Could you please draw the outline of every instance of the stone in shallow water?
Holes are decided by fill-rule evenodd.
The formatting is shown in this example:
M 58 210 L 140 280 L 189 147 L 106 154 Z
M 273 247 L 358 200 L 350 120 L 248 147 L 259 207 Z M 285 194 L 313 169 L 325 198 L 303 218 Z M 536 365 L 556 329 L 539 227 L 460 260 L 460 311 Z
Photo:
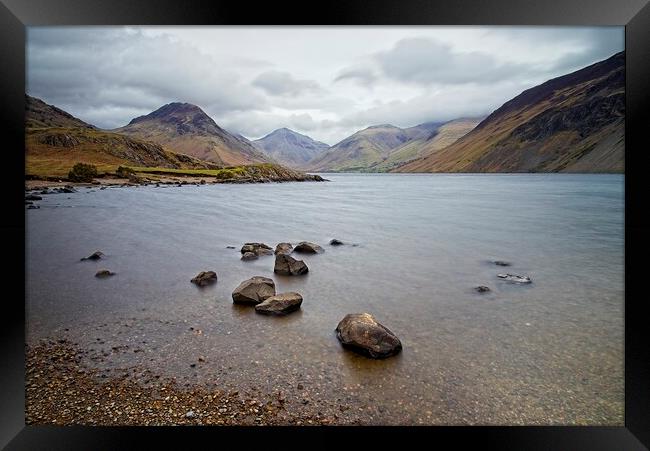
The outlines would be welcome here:
M 200 286 L 204 286 L 210 283 L 217 282 L 217 276 L 216 272 L 212 271 L 202 271 L 190 281 Z
M 232 293 L 233 302 L 239 304 L 258 304 L 276 294 L 274 281 L 272 279 L 260 276 L 255 276 L 242 282 Z
M 314 243 L 303 241 L 298 244 L 294 249 L 295 252 L 304 253 L 320 253 L 324 252 L 324 249 L 320 246 Z
M 102 278 L 108 277 L 113 275 L 116 273 L 109 271 L 111 270 L 104 269 L 103 270 L 99 270 L 95 275 L 95 277 Z
M 530 283 L 532 282 L 530 278 L 531 277 L 512 274 L 499 274 L 496 276 L 507 281 L 517 283 L 525 284 Z
M 267 299 L 261 303 L 256 305 L 255 308 L 256 312 L 264 314 L 277 315 L 285 315 L 299 309 L 303 299 L 299 293 L 295 292 L 280 293 Z
M 289 254 L 293 251 L 293 247 L 290 243 L 284 242 L 277 244 L 275 251 L 275 254 Z
M 258 255 L 252 252 L 247 252 L 242 255 L 241 260 L 248 261 L 258 259 Z
M 276 274 L 285 275 L 300 275 L 308 273 L 308 268 L 306 264 L 301 260 L 297 260 L 290 256 L 285 254 L 277 254 L 275 262 L 274 271 Z
M 336 335 L 342 345 L 358 353 L 377 359 L 385 358 L 397 354 L 403 349 L 400 340 L 387 328 L 381 324 L 371 315 L 367 313 L 358 313 L 356 314 L 348 314 L 341 320 L 336 329 Z
M 511 264 L 510 262 L 502 261 L 494 261 L 494 264 L 498 266 L 511 266 Z
M 104 254 L 100 251 L 95 251 L 94 253 L 87 257 L 81 258 L 82 262 L 84 260 L 97 260 L 101 259 Z
M 489 287 L 485 286 L 479 286 L 475 287 L 475 290 L 480 293 L 483 293 L 491 291 Z
M 330 245 L 335 246 L 343 245 L 344 243 L 341 241 L 337 239 L 332 239 L 329 243 Z
M 244 254 L 248 252 L 254 253 L 259 256 L 262 255 L 269 255 L 273 254 L 272 248 L 267 245 L 263 243 L 245 243 L 241 249 L 241 253 Z

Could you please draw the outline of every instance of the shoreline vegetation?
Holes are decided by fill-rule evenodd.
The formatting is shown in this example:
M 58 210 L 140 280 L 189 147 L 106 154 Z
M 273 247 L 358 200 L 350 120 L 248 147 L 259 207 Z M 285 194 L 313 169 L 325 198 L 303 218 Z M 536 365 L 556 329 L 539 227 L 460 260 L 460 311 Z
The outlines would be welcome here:
M 210 184 L 227 183 L 259 183 L 282 182 L 328 181 L 318 175 L 309 174 L 283 167 L 279 165 L 268 163 L 263 164 L 228 167 L 217 169 L 182 169 L 158 167 L 121 166 L 107 169 L 85 182 L 71 181 L 69 176 L 44 173 L 28 173 L 25 177 L 27 190 L 35 190 L 68 185 L 72 186 L 105 185 L 111 186 L 166 185 Z

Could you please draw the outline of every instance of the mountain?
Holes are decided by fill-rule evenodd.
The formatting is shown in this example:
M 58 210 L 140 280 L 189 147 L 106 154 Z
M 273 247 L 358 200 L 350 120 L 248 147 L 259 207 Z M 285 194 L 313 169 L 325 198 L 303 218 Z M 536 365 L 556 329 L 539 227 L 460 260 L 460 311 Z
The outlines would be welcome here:
M 290 167 L 299 167 L 303 166 L 310 160 L 323 151 L 329 148 L 327 144 L 314 140 L 308 136 L 298 133 L 287 128 L 281 128 L 257 140 L 253 141 L 254 145 L 259 148 L 272 158 L 277 161 Z
M 468 134 L 449 146 L 397 168 L 395 172 L 624 172 L 625 52 L 620 52 L 607 59 L 566 75 L 551 80 L 523 92 L 497 109 Z
M 61 127 L 78 127 L 88 129 L 96 129 L 95 127 L 52 105 L 47 104 L 40 99 L 25 94 L 26 110 L 26 128 Z
M 443 123 L 430 133 L 421 138 L 415 138 L 396 148 L 391 150 L 387 158 L 381 162 L 371 167 L 371 170 L 379 172 L 387 172 L 404 164 L 435 152 L 453 143 L 468 133 L 480 123 L 480 119 L 476 118 L 462 118 Z
M 307 168 L 316 171 L 376 171 L 387 170 L 402 162 L 397 157 L 391 160 L 390 156 L 410 143 L 419 144 L 403 152 L 411 159 L 418 155 L 418 146 L 434 137 L 443 124 L 438 122 L 430 122 L 407 128 L 401 128 L 388 124 L 372 126 L 355 133 L 332 147 L 328 150 L 308 163 Z
M 113 130 L 114 132 L 157 143 L 175 152 L 185 154 L 224 166 L 244 165 L 271 161 L 246 138 L 229 133 L 220 127 L 200 108 L 192 104 L 175 102 L 165 105 L 149 114 L 135 118 L 126 126 Z
M 168 151 L 158 144 L 114 133 L 101 130 L 76 118 L 63 110 L 45 103 L 39 99 L 26 96 L 26 174 L 40 176 L 65 176 L 75 163 L 82 162 L 96 165 L 99 172 L 111 172 L 121 165 L 146 166 L 150 167 L 208 169 L 219 167 L 189 156 Z

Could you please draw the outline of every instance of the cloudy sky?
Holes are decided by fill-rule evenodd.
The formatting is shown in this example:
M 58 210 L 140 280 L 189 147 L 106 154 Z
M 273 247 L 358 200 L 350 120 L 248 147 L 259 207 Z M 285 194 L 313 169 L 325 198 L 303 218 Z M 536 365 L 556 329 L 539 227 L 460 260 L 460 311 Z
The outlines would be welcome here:
M 426 122 L 485 115 L 529 87 L 611 56 L 624 48 L 624 27 L 418 27 L 29 27 L 27 47 L 27 92 L 101 128 L 116 128 L 173 100 L 197 104 L 225 129 L 255 139 L 284 126 L 332 145 L 366 126 L 388 123 L 404 127 Z

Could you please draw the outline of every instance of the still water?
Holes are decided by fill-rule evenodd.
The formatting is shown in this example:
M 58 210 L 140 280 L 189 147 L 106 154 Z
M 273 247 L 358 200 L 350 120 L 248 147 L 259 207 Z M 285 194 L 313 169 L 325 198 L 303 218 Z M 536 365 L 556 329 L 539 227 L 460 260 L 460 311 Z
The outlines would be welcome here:
M 268 391 L 294 390 L 297 383 L 318 402 L 336 402 L 371 412 L 372 424 L 623 424 L 624 175 L 514 174 L 496 175 L 324 174 L 329 183 L 300 183 L 82 189 L 77 193 L 44 195 L 38 210 L 28 210 L 26 244 L 27 342 L 64 335 L 95 355 L 87 362 L 106 372 L 127 368 L 148 368 L 187 385 L 204 384 Z M 386 360 L 374 361 L 342 349 L 333 330 L 346 313 L 369 312 L 402 339 L 403 353 Z M 297 291 L 304 297 L 301 311 L 280 318 L 257 315 L 252 308 L 233 305 L 230 293 L 240 282 L 254 275 L 274 278 L 278 292 Z M 306 276 L 284 277 L 273 274 L 274 256 L 263 256 L 253 262 L 241 262 L 239 249 L 244 242 L 316 242 L 325 248 L 324 254 L 299 256 L 311 269 Z M 200 289 L 189 282 L 201 270 L 215 270 L 218 284 Z M 531 285 L 513 285 L 495 277 L 503 271 L 532 277 Z M 97 249 L 106 255 L 98 262 L 78 261 Z M 118 273 L 109 279 L 95 279 L 95 271 L 106 268 Z M 478 285 L 490 286 L 492 292 L 481 295 L 473 290 Z M 334 237 L 349 245 L 334 247 L 327 244 Z M 512 262 L 508 268 L 493 265 L 494 259 Z

